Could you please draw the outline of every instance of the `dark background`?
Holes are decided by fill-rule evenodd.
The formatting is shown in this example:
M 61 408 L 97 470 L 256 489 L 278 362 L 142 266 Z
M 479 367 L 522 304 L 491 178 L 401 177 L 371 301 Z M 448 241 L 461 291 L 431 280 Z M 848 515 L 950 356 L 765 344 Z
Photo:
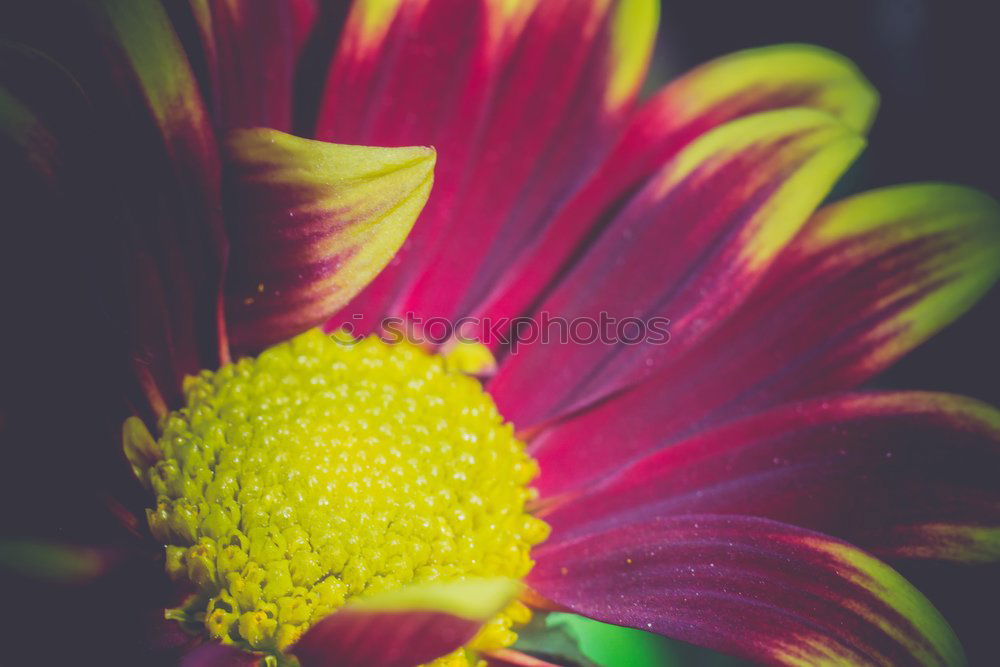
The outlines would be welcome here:
M 860 189 L 913 181 L 944 180 L 975 186 L 1000 199 L 1000 3 L 988 0 L 663 0 L 660 32 L 651 79 L 663 82 L 709 59 L 739 49 L 784 42 L 809 42 L 833 49 L 852 59 L 881 93 L 881 105 L 866 152 L 856 170 Z M 967 394 L 1000 406 L 1000 290 L 995 288 L 969 314 L 904 359 L 877 382 L 878 386 L 949 391 Z

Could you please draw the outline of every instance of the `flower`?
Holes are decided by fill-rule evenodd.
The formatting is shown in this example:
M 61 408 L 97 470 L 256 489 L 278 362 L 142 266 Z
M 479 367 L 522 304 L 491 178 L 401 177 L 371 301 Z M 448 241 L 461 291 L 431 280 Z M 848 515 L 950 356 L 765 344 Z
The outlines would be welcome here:
M 742 52 L 705 64 L 637 104 L 655 30 L 655 3 L 648 0 L 358 0 L 346 15 L 317 108 L 294 105 L 299 65 L 330 44 L 331 17 L 308 1 L 244 3 L 108 0 L 65 7 L 69 36 L 28 10 L 14 24 L 26 46 L 3 46 L 2 135 L 25 183 L 13 192 L 27 220 L 57 230 L 82 213 L 90 228 L 65 232 L 127 275 L 126 295 L 113 275 L 97 275 L 109 333 L 87 348 L 99 361 L 129 351 L 125 453 L 147 493 L 149 540 L 184 594 L 162 613 L 202 644 L 185 658 L 205 664 L 237 660 L 349 665 L 531 661 L 508 646 L 533 605 L 648 630 L 766 663 L 960 664 L 965 656 L 949 625 L 922 594 L 885 562 L 984 563 L 1000 557 L 996 484 L 1000 414 L 971 399 L 933 393 L 858 391 L 859 386 L 958 316 L 994 283 L 1000 269 L 998 205 L 980 193 L 946 184 L 897 185 L 820 206 L 862 148 L 877 96 L 849 62 L 820 48 L 786 45 Z M 313 329 L 375 331 L 386 317 L 497 320 L 547 312 L 570 321 L 670 319 L 668 344 L 522 341 L 517 350 L 494 345 L 495 369 L 481 346 L 455 343 L 434 351 L 370 337 L 355 345 Z M 81 391 L 79 433 L 125 415 Z M 122 472 L 96 453 L 77 489 Z M 53 250 L 74 268 L 73 247 Z M 488 371 L 483 385 L 461 371 Z

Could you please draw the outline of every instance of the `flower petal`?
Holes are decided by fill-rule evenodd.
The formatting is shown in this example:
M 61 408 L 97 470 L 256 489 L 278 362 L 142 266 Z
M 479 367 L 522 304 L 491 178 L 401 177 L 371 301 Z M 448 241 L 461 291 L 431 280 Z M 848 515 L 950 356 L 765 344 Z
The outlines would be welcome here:
M 201 36 L 218 124 L 224 128 L 268 127 L 285 131 L 292 130 L 293 88 L 296 63 L 309 28 L 318 10 L 313 0 L 256 0 L 252 2 L 233 2 L 229 0 L 189 0 Z
M 954 185 L 930 183 L 890 187 L 851 197 L 822 209 L 779 260 L 730 328 L 744 326 L 748 319 L 764 317 L 763 323 L 783 321 L 782 332 L 796 331 L 795 337 L 768 331 L 768 343 L 780 343 L 779 352 L 787 361 L 800 360 L 793 384 L 826 389 L 852 387 L 873 376 L 961 315 L 1000 278 L 1000 204 L 978 191 Z M 825 349 L 816 355 L 819 343 Z
M 96 19 L 103 22 L 110 38 L 120 49 L 119 56 L 127 66 L 116 85 L 138 95 L 159 136 L 134 146 L 141 156 L 120 166 L 136 173 L 121 183 L 131 185 L 136 200 L 129 214 L 135 221 L 132 273 L 136 291 L 129 301 L 136 305 L 136 364 L 139 374 L 148 373 L 147 387 L 154 384 L 171 404 L 176 401 L 182 377 L 227 360 L 228 354 L 221 308 L 221 281 L 225 247 L 220 210 L 220 169 L 214 136 L 187 58 L 163 8 L 157 3 L 146 1 L 110 0 L 93 4 Z M 116 114 L 135 114 L 137 110 L 124 103 Z M 149 201 L 163 207 L 159 214 L 149 212 Z M 162 156 L 160 160 L 151 160 L 149 155 Z
M 667 364 L 654 378 L 555 427 L 532 444 L 543 470 L 557 470 L 560 478 L 539 482 L 552 494 L 584 484 L 622 463 L 716 424 L 796 399 L 854 388 L 956 317 L 990 286 L 1000 272 L 1000 211 L 995 202 L 975 191 L 947 185 L 913 185 L 888 188 L 853 197 L 822 209 L 777 260 L 764 279 L 732 318 Z M 568 456 L 591 463 L 572 467 L 548 464 Z M 679 343 L 682 332 L 672 325 L 669 348 Z
M 230 220 L 233 247 L 226 292 L 230 338 L 234 347 L 245 351 L 283 340 L 323 322 L 359 292 L 388 263 L 407 236 L 428 197 L 433 180 L 435 153 L 430 147 L 386 148 L 340 145 L 298 138 L 271 129 L 235 130 L 226 142 L 232 173 L 231 200 L 235 203 Z
M 654 0 L 412 0 L 389 2 L 369 0 L 354 4 L 329 78 L 317 136 L 340 142 L 382 145 L 433 144 L 442 156 L 437 185 L 423 221 L 392 266 L 361 297 L 354 307 L 376 318 L 386 314 L 451 315 L 481 265 L 507 261 L 550 215 L 554 204 L 571 193 L 602 160 L 630 110 L 652 48 L 658 10 Z
M 797 106 L 811 107 L 830 113 L 861 134 L 866 131 L 874 116 L 878 99 L 876 91 L 850 61 L 836 53 L 812 45 L 784 44 L 735 52 L 702 65 L 664 87 L 637 111 L 606 161 L 581 190 L 568 201 L 533 244 L 521 250 L 501 272 L 476 277 L 491 293 L 475 310 L 481 317 L 495 320 L 521 315 L 563 269 L 567 260 L 584 244 L 594 228 L 619 208 L 650 177 L 685 146 L 709 130 L 736 118 L 767 110 Z
M 402 590 L 379 594 L 347 606 L 325 618 L 308 630 L 289 651 L 301 660 L 303 667 L 334 665 L 341 667 L 414 667 L 454 651 L 470 640 L 484 623 L 501 611 L 517 594 L 519 586 L 514 580 L 491 579 L 409 586 Z
M 491 667 L 559 667 L 558 665 L 534 657 L 525 653 L 511 649 L 504 649 L 492 652 L 485 656 L 487 665 Z
M 543 597 L 594 619 L 652 631 L 767 664 L 822 664 L 964 665 L 963 650 L 944 619 L 923 596 L 891 568 L 854 547 L 824 535 L 753 517 L 696 515 L 632 523 L 537 549 L 538 562 L 527 581 Z
M 131 339 L 120 347 L 145 390 L 147 400 L 157 411 L 179 399 L 181 378 L 202 368 L 217 366 L 228 354 L 222 320 L 221 285 L 225 242 L 221 220 L 219 158 L 209 120 L 184 51 L 161 4 L 152 0 L 110 0 L 84 3 L 21 3 L 5 28 L 61 64 L 84 93 L 93 127 L 86 138 L 93 147 L 87 155 L 94 186 L 87 207 L 94 237 L 112 237 L 113 249 L 98 248 L 109 255 L 124 248 L 120 256 L 91 258 L 93 274 L 119 272 L 130 277 L 127 294 L 102 306 Z
M 604 322 L 609 318 L 620 323 L 634 317 L 643 327 L 654 317 L 670 319 L 670 345 L 658 345 L 644 339 L 630 345 L 613 340 L 534 340 L 522 346 L 502 364 L 490 387 L 503 413 L 523 429 L 587 404 L 652 373 L 667 353 L 675 358 L 732 312 L 745 297 L 786 243 L 791 239 L 861 149 L 864 142 L 857 134 L 828 114 L 809 109 L 797 108 L 755 114 L 715 129 L 687 147 L 651 181 L 610 224 L 537 311 L 570 321 Z
M 846 539 L 884 557 L 915 557 L 970 562 L 1000 560 L 1000 496 L 994 474 L 1000 467 L 1000 411 L 971 399 L 942 394 L 912 392 L 846 395 L 791 404 L 666 446 L 586 489 L 543 517 L 553 528 L 553 542 L 603 526 L 661 516 L 699 513 L 755 515 L 802 526 Z

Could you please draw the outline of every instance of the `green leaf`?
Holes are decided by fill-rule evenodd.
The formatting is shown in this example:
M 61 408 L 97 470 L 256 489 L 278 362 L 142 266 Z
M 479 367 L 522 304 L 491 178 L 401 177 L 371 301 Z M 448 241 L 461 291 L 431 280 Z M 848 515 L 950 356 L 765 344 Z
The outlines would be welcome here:
M 586 658 L 603 667 L 657 667 L 676 666 L 733 667 L 749 664 L 743 661 L 692 645 L 635 629 L 616 626 L 573 614 L 553 613 L 546 618 L 546 626 L 566 633 L 576 641 Z

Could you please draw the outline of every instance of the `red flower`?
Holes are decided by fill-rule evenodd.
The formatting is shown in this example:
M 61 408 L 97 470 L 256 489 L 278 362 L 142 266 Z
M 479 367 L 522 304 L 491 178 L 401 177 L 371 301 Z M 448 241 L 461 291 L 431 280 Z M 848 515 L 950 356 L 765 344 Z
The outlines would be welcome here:
M 503 555 L 534 559 L 520 601 L 658 633 L 768 663 L 960 664 L 965 656 L 947 623 L 920 593 L 884 562 L 986 563 L 1000 557 L 1000 500 L 993 472 L 1000 461 L 1000 413 L 968 398 L 920 392 L 857 392 L 857 388 L 962 313 L 1000 274 L 998 204 L 975 191 L 944 184 L 903 185 L 862 194 L 817 209 L 861 150 L 877 95 L 849 62 L 822 49 L 792 44 L 742 52 L 707 63 L 637 104 L 656 26 L 655 3 L 645 0 L 359 0 L 349 10 L 335 42 L 338 9 L 301 0 L 282 2 L 107 0 L 63 7 L 58 27 L 25 9 L 13 31 L 30 46 L 3 46 L 0 126 L 26 185 L 17 194 L 29 221 L 58 228 L 72 214 L 90 226 L 79 242 L 122 260 L 128 295 L 105 291 L 115 338 L 96 343 L 107 359 L 120 352 L 130 362 L 129 406 L 158 436 L 133 417 L 125 425 L 132 466 L 159 498 L 149 522 L 171 572 L 197 593 L 173 617 L 234 645 L 309 664 L 411 665 L 440 658 L 535 664 L 500 641 L 468 644 L 486 622 L 505 632 L 520 613 L 512 601 L 511 573 L 471 567 L 436 579 L 414 567 L 382 595 L 367 574 L 353 590 L 344 562 L 307 580 L 343 582 L 347 594 L 323 620 L 293 621 L 293 600 L 316 592 L 316 583 L 279 585 L 274 571 L 256 584 L 282 589 L 242 603 L 223 574 L 250 575 L 219 560 L 226 546 L 245 556 L 257 547 L 247 516 L 267 503 L 211 500 L 231 454 L 236 485 L 262 470 L 294 471 L 285 441 L 290 423 L 257 423 L 246 438 L 198 431 L 191 446 L 207 463 L 170 439 L 222 418 L 231 375 L 258 373 L 265 356 L 230 367 L 231 355 L 252 355 L 316 326 L 388 333 L 387 316 L 423 335 L 431 318 L 465 322 L 499 359 L 484 387 L 540 467 L 534 502 L 521 497 L 503 510 L 542 518 L 553 530 L 545 543 L 526 537 Z M 519 332 L 509 318 L 545 314 L 572 321 L 669 321 L 669 341 L 493 340 Z M 466 394 L 446 389 L 440 455 L 461 438 L 451 414 L 470 415 Z M 257 659 L 256 655 L 209 643 L 187 657 L 193 665 Z M 323 89 L 310 96 L 302 67 L 327 47 L 334 50 Z M 455 533 L 484 561 L 501 557 L 476 541 L 489 527 Z M 262 468 L 247 468 L 240 458 L 277 433 Z M 336 384 L 345 405 L 364 405 L 356 384 Z M 195 499 L 190 527 L 181 531 L 178 507 Z M 261 563 L 292 562 L 294 549 L 282 540 L 282 553 Z M 297 371 L 274 377 L 285 388 L 301 380 Z M 261 509 L 265 527 L 286 528 Z M 266 410 L 251 400 L 250 419 Z

